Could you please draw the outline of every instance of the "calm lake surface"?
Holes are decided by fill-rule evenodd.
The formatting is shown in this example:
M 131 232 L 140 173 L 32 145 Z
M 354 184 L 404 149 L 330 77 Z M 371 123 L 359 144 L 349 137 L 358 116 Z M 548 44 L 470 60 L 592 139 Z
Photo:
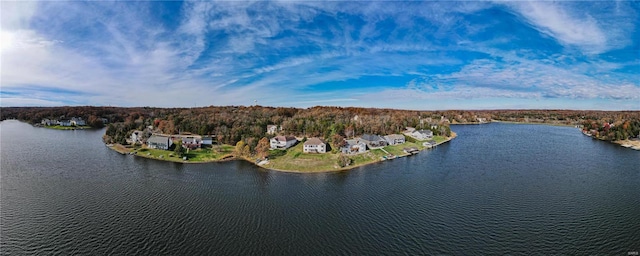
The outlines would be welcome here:
M 81 254 L 218 255 L 417 254 L 473 255 L 482 254 L 592 254 L 623 255 L 640 250 L 640 152 L 588 138 L 574 128 L 537 125 L 495 124 L 451 127 L 459 137 L 430 151 L 345 172 L 317 174 L 296 174 L 267 171 L 241 161 L 205 164 L 179 164 L 121 155 L 105 147 L 101 141 L 104 130 L 61 131 L 34 127 L 17 121 L 0 122 L 1 165 L 0 250 L 1 254 Z

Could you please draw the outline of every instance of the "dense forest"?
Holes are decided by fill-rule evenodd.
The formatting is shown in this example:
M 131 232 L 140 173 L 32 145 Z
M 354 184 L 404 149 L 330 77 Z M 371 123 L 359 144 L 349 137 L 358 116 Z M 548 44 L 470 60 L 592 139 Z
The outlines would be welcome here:
M 153 131 L 168 134 L 174 134 L 187 132 L 213 136 L 221 143 L 234 145 L 241 140 L 254 149 L 260 139 L 267 136 L 266 125 L 281 125 L 278 133 L 303 137 L 319 137 L 330 139 L 336 134 L 348 138 L 366 133 L 377 134 L 387 134 L 398 133 L 409 127 L 432 129 L 436 135 L 446 135 L 450 133 L 449 124 L 467 124 L 493 120 L 564 125 L 582 125 L 585 129 L 598 131 L 597 138 L 608 140 L 614 140 L 637 136 L 640 131 L 640 111 L 585 111 L 563 110 L 467 110 L 421 111 L 389 109 L 341 107 L 315 107 L 303 109 L 295 108 L 252 106 L 215 106 L 195 108 L 163 108 L 141 107 L 128 108 L 82 106 L 78 107 L 6 107 L 0 109 L 0 120 L 15 119 L 38 124 L 43 118 L 56 119 L 83 117 L 90 126 L 97 127 L 107 126 L 106 142 L 123 142 L 133 130 L 142 130 L 151 125 Z M 102 118 L 108 120 L 107 124 L 102 124 Z

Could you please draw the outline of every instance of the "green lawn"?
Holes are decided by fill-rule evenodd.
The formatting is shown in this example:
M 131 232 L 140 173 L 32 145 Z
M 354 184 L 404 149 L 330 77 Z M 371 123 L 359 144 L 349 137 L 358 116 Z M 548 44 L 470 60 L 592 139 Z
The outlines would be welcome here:
M 308 171 L 310 172 L 332 170 L 337 169 L 337 163 L 338 155 L 330 153 L 320 154 L 313 154 L 303 153 L 303 143 L 298 143 L 297 145 L 291 148 L 287 149 L 285 154 L 281 156 L 271 156 L 269 159 L 269 164 L 265 165 L 264 167 L 282 170 L 299 171 Z
M 213 146 L 213 148 L 206 148 L 191 150 L 184 155 L 188 158 L 187 162 L 208 162 L 221 160 L 225 158 L 230 157 L 233 152 L 234 147 L 230 145 L 223 145 L 219 146 Z M 183 159 L 177 156 L 173 151 L 156 149 L 144 148 L 139 149 L 132 151 L 137 153 L 137 155 L 145 157 L 164 160 L 169 161 L 181 162 L 185 162 Z
M 340 168 L 337 163 L 339 155 L 330 152 L 323 154 L 313 154 L 303 153 L 303 146 L 301 142 L 299 144 L 291 148 L 287 149 L 285 154 L 281 156 L 271 156 L 268 164 L 263 167 L 283 170 L 305 172 L 316 172 L 347 169 L 353 167 L 380 161 L 381 157 L 386 154 L 379 149 L 348 157 L 352 159 L 352 164 L 344 168 Z
M 89 129 L 93 127 L 87 126 L 64 126 L 56 125 L 54 126 L 43 126 L 43 127 L 51 129 L 62 130 L 67 130 L 84 129 Z
M 385 150 L 394 155 L 399 156 L 404 155 L 408 155 L 406 154 L 408 153 L 404 152 L 404 148 L 407 148 L 414 147 L 420 150 L 424 149 L 424 146 L 422 146 L 422 142 L 415 142 L 417 143 L 409 142 L 405 142 L 405 143 L 397 145 L 390 146 L 384 147 Z

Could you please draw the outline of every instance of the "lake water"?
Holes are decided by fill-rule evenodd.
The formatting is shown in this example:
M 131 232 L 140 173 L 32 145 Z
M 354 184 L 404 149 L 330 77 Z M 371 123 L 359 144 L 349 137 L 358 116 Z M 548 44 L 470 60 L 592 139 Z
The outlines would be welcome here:
M 511 254 L 626 255 L 640 250 L 640 152 L 588 138 L 574 128 L 537 125 L 494 124 L 451 127 L 459 136 L 451 142 L 412 157 L 397 159 L 338 173 L 296 174 L 267 171 L 241 161 L 204 164 L 184 164 L 164 162 L 118 154 L 103 145 L 100 139 L 105 130 L 60 131 L 34 127 L 15 121 L 0 122 L 1 143 L 0 254 L 74 254 L 97 255 L 110 254 L 231 255 L 440 254 L 454 255 Z

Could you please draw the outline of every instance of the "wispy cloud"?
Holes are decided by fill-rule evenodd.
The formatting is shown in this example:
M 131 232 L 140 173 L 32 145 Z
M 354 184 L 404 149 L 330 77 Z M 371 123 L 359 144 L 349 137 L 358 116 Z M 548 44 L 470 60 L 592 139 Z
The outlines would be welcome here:
M 467 101 L 464 106 L 481 108 L 505 106 L 513 99 L 530 99 L 531 107 L 540 106 L 539 100 L 566 100 L 568 108 L 596 100 L 626 101 L 625 106 L 640 109 L 629 102 L 638 101 L 640 79 L 634 69 L 638 67 L 638 40 L 632 36 L 637 29 L 639 6 L 633 2 L 557 2 L 353 2 L 248 2 L 238 1 L 216 2 L 2 2 L 1 89 L 0 97 L 2 106 L 25 105 L 58 105 L 187 106 L 252 104 L 255 99 L 261 104 L 280 106 L 346 105 L 351 106 L 415 108 L 443 108 L 450 105 L 446 100 Z M 420 105 L 425 100 L 436 103 Z

